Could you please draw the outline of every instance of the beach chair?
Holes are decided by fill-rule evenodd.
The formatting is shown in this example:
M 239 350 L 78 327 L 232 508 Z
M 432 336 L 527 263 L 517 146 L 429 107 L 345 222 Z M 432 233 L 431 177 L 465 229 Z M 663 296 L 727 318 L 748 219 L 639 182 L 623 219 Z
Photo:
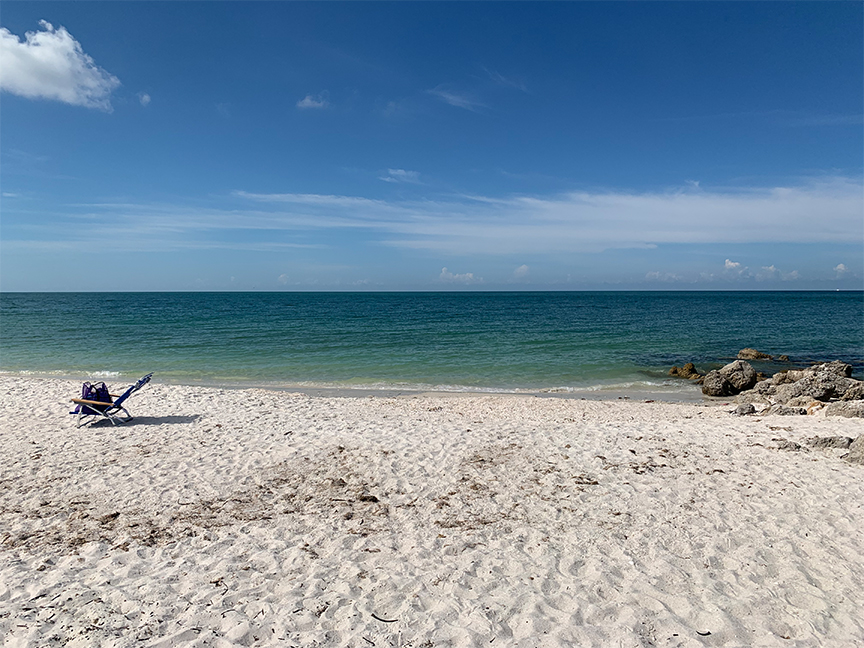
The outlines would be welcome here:
M 130 421 L 133 418 L 123 403 L 134 393 L 139 390 L 150 381 L 153 373 L 149 373 L 132 385 L 122 395 L 105 394 L 106 398 L 102 400 L 94 400 L 82 398 L 74 398 L 70 400 L 78 406 L 69 414 L 77 414 L 77 428 L 89 424 L 98 420 L 107 419 L 114 425 Z M 121 411 L 125 416 L 121 416 Z

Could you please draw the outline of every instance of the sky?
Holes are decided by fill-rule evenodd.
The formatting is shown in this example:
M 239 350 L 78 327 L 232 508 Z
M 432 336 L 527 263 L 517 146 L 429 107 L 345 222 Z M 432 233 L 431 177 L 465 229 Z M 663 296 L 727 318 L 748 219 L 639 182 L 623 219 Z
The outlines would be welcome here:
M 864 7 L 860 2 L 738 2 L 407 3 L 325 2 L 5 2 L 0 13 L 0 291 L 161 290 L 592 290 L 863 289 L 864 275 Z

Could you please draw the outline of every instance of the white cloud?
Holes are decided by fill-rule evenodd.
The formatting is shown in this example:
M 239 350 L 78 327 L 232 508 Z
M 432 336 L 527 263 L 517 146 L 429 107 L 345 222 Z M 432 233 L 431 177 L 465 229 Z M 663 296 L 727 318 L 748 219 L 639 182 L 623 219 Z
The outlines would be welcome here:
M 403 183 L 420 184 L 419 173 L 415 171 L 411 171 L 400 169 L 387 169 L 388 175 L 386 176 L 379 177 L 380 180 L 392 183 Z
M 515 278 L 522 278 L 526 277 L 529 273 L 529 266 L 525 264 L 518 266 L 514 271 L 513 274 Z
M 726 259 L 724 265 L 726 270 L 737 270 L 741 268 L 741 264 L 738 262 L 734 262 L 729 259 Z
M 151 103 L 151 95 L 142 92 L 137 94 L 140 104 L 145 107 Z
M 648 281 L 667 282 L 675 282 L 683 280 L 679 275 L 672 273 L 656 271 L 646 273 L 645 277 Z
M 2 192 L 2 197 L 9 198 L 14 198 L 19 197 L 19 194 L 10 192 Z
M 796 269 L 788 273 L 781 273 L 781 280 L 786 281 L 793 281 L 799 279 L 799 273 Z
M 845 264 L 841 263 L 839 264 L 833 268 L 834 272 L 837 273 L 838 277 L 842 276 L 848 272 L 848 270 Z
M 757 281 L 776 280 L 780 275 L 780 270 L 773 264 L 769 266 L 762 266 L 759 272 L 757 272 L 755 277 Z
M 462 108 L 476 113 L 480 108 L 486 107 L 483 104 L 465 95 L 459 94 L 446 88 L 445 86 L 441 85 L 426 92 L 434 96 L 452 106 Z
M 62 25 L 57 29 L 44 20 L 39 23 L 43 31 L 26 33 L 24 42 L 5 28 L 0 29 L 0 89 L 26 98 L 52 100 L 111 112 L 110 94 L 121 84 L 117 78 L 96 65 L 92 58 L 84 52 L 81 46 Z
M 312 95 L 307 95 L 296 103 L 296 107 L 300 109 L 322 109 L 326 108 L 330 105 L 325 93 L 314 96 Z
M 441 281 L 451 283 L 461 283 L 465 284 L 482 283 L 484 279 L 475 277 L 473 273 L 454 274 L 445 267 L 443 267 L 439 277 Z
M 280 284 L 285 285 L 288 283 L 289 279 L 288 275 L 283 273 L 277 278 L 277 280 Z

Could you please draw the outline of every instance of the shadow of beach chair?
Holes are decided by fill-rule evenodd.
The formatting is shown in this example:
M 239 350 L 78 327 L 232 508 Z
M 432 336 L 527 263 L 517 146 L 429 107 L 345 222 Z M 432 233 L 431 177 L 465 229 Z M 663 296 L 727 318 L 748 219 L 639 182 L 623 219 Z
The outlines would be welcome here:
M 139 390 L 150 381 L 153 373 L 149 373 L 132 385 L 121 395 L 108 394 L 110 398 L 106 401 L 92 400 L 81 398 L 74 398 L 70 400 L 78 406 L 70 414 L 78 414 L 77 423 L 77 428 L 101 420 L 108 420 L 114 425 L 127 422 L 133 418 L 123 403 L 134 393 Z M 121 412 L 126 415 L 121 417 Z M 112 403 L 111 398 L 115 398 Z

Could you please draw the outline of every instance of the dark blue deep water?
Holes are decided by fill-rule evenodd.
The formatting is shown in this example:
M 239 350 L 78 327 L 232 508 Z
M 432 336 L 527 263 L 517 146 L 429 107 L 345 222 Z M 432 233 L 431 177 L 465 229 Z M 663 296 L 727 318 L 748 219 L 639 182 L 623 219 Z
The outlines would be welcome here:
M 489 390 L 694 389 L 692 385 L 665 377 L 670 365 L 693 361 L 701 371 L 725 364 L 743 347 L 754 347 L 766 353 L 788 355 L 795 365 L 838 358 L 852 363 L 859 378 L 864 368 L 864 295 L 860 292 L 498 292 L 490 293 L 135 293 L 37 294 L 7 293 L 0 296 L 0 372 L 127 379 L 151 371 L 164 382 L 245 385 Z M 768 370 L 787 366 L 770 364 L 760 368 Z

